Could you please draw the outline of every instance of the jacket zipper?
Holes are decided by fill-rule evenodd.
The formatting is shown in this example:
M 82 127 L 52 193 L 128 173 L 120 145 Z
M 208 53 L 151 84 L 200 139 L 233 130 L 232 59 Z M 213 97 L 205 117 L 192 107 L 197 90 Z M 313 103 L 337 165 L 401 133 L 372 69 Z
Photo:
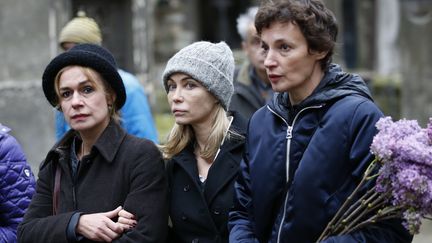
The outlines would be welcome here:
M 290 160 L 289 158 L 291 141 L 293 136 L 292 131 L 296 121 L 300 114 L 306 110 L 315 108 L 317 109 L 322 107 L 324 105 L 316 105 L 318 106 L 314 106 L 306 107 L 299 111 L 294 118 L 291 127 L 288 123 L 283 117 L 278 114 L 268 106 L 267 107 L 270 111 L 285 122 L 287 126 L 287 132 L 286 137 L 287 141 L 286 158 L 286 181 L 288 184 L 289 178 L 289 164 Z M 277 243 L 280 243 L 280 239 L 283 223 L 285 219 L 286 209 L 288 198 L 288 191 L 287 191 L 284 202 L 284 206 L 283 213 L 278 232 L 277 241 Z

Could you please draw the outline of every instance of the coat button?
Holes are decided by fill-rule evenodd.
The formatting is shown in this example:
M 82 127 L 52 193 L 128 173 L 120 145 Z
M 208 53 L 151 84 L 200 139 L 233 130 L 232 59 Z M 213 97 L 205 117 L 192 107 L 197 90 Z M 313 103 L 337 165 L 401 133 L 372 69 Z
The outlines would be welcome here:
M 217 209 L 216 209 L 212 212 L 216 215 L 220 215 L 220 211 Z
M 184 192 L 186 192 L 190 190 L 190 186 L 188 185 L 186 185 L 183 189 Z
M 182 214 L 181 217 L 182 220 L 185 221 L 187 220 L 187 216 L 184 214 Z
M 199 239 L 197 238 L 195 239 L 193 239 L 191 243 L 199 243 Z

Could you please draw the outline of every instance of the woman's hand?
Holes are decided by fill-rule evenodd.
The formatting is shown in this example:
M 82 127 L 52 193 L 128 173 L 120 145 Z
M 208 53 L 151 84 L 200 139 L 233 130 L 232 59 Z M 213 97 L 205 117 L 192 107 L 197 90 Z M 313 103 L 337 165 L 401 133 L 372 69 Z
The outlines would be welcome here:
M 76 229 L 76 233 L 81 235 L 88 239 L 95 241 L 102 242 L 111 242 L 118 237 L 123 233 L 125 229 L 122 225 L 115 222 L 111 219 L 118 217 L 121 210 L 122 212 L 122 207 L 120 206 L 112 211 L 101 213 L 89 214 L 81 215 L 78 222 Z
M 136 226 L 137 225 L 137 221 L 134 215 L 127 211 L 123 209 L 118 213 L 118 219 L 117 224 L 121 226 L 122 227 L 124 231 L 128 230 Z

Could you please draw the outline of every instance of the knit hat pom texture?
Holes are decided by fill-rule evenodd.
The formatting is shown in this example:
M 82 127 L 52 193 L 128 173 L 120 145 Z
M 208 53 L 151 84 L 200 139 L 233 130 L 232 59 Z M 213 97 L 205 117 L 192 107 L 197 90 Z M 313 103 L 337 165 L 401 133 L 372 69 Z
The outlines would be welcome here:
M 219 100 L 224 109 L 227 110 L 229 106 L 232 94 L 234 93 L 233 80 L 235 66 L 233 54 L 230 48 L 225 42 L 213 43 L 205 41 L 199 41 L 185 47 L 175 54 L 168 62 L 162 76 L 163 83 L 166 90 L 168 92 L 167 82 L 170 76 L 175 73 L 183 73 L 188 75 L 200 83 Z
M 66 42 L 77 43 L 81 44 L 84 43 L 90 43 L 94 44 L 101 45 L 102 41 L 102 36 L 101 31 L 98 25 L 94 19 L 86 16 L 84 12 L 82 11 L 77 13 L 78 16 L 74 18 L 65 25 L 61 31 L 59 37 L 59 43 L 61 44 Z

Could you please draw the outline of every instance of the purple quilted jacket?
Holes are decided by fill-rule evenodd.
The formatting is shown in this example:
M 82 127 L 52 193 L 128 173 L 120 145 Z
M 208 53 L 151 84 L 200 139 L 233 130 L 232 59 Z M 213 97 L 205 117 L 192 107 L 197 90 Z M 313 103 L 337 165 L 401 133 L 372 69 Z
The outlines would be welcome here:
M 8 134 L 10 129 L 0 124 L 0 242 L 12 243 L 16 242 L 16 230 L 18 225 L 22 220 L 24 214 L 31 200 L 31 198 L 35 190 L 35 180 L 33 174 L 20 145 L 14 137 Z

